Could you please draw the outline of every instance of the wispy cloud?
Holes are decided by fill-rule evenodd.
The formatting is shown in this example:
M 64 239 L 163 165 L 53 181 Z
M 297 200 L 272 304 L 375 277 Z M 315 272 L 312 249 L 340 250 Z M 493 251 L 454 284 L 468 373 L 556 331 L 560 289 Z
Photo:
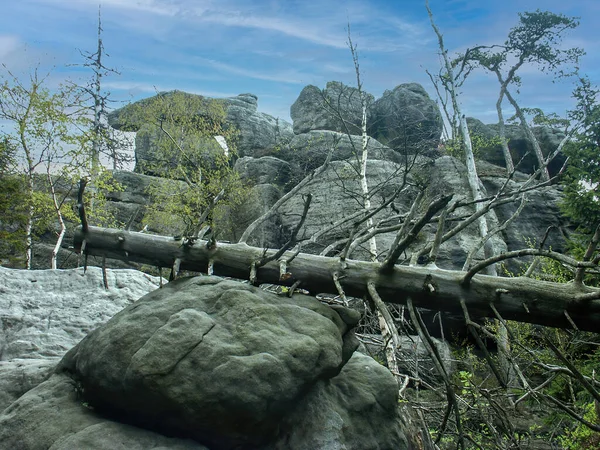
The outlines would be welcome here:
M 336 48 L 346 48 L 345 39 L 343 34 L 337 34 L 329 32 L 306 21 L 292 20 L 284 17 L 270 16 L 255 16 L 243 14 L 244 13 L 209 11 L 203 10 L 198 12 L 197 18 L 202 21 L 232 27 L 240 27 L 257 29 L 275 32 L 321 45 Z
M 274 71 L 271 73 L 267 71 L 260 71 L 244 68 L 219 61 L 197 57 L 193 59 L 215 69 L 235 75 L 239 76 L 252 78 L 260 80 L 271 81 L 294 84 L 299 84 L 303 83 L 302 78 L 303 76 L 301 72 L 291 69 L 286 69 L 282 71 Z M 304 75 L 305 79 L 310 75 Z

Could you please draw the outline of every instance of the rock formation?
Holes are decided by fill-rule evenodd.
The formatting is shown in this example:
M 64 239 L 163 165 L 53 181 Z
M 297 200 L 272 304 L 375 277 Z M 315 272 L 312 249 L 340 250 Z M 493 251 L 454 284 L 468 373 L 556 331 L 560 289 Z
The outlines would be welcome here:
M 317 130 L 326 130 L 355 135 L 361 135 L 362 105 L 358 89 L 353 87 L 347 86 L 342 83 L 332 81 L 327 83 L 326 88 L 322 90 L 315 86 L 311 85 L 306 86 L 290 109 L 290 114 L 293 121 L 293 130 L 295 134 L 302 134 Z M 366 92 L 364 100 L 367 106 L 373 103 L 374 97 Z
M 417 435 L 414 429 L 407 435 L 406 420 L 399 414 L 396 382 L 388 371 L 369 357 L 354 352 L 358 344 L 352 330 L 359 318 L 358 313 L 339 307 L 331 308 L 306 295 L 279 296 L 236 281 L 228 281 L 215 277 L 181 278 L 131 304 L 86 337 L 68 353 L 49 377 L 10 405 L 0 416 L 0 449 L 89 448 L 260 449 L 411 449 L 409 441 Z
M 403 154 L 430 153 L 434 152 L 437 147 L 442 131 L 442 119 L 437 104 L 429 96 L 423 87 L 416 83 L 400 84 L 392 90 L 385 91 L 382 97 L 375 101 L 371 107 L 371 120 L 368 124 L 369 134 L 385 145 Z
M 133 270 L 106 271 L 109 289 L 104 289 L 102 270 L 92 266 L 84 273 L 83 269 L 59 270 L 39 270 L 31 271 L 0 268 L 0 402 L 0 410 L 41 381 L 64 354 L 90 332 L 135 300 L 158 287 L 158 278 Z
M 226 113 L 225 125 L 234 127 L 238 132 L 236 147 L 239 156 L 254 156 L 258 157 L 270 154 L 293 136 L 292 125 L 285 121 L 257 111 L 257 97 L 252 94 L 241 94 L 235 97 L 224 99 L 215 99 L 224 106 Z M 151 172 L 147 173 L 147 168 L 156 158 L 155 140 L 160 131 L 156 124 L 145 123 L 142 116 L 137 112 L 141 108 L 147 107 L 157 101 L 157 95 L 129 105 L 113 112 L 109 115 L 109 124 L 117 130 L 137 131 L 136 142 L 136 172 L 155 175 Z M 197 143 L 210 150 L 217 149 L 218 144 L 212 140 Z M 204 111 L 190 111 L 190 115 L 197 114 L 202 115 Z M 161 93 L 161 97 L 171 93 Z M 186 95 L 204 98 L 193 94 Z
M 506 128 L 506 136 L 508 140 L 508 145 L 515 165 L 520 161 L 516 169 L 525 173 L 533 173 L 539 166 L 533 147 L 520 125 L 508 124 Z M 545 158 L 553 153 L 566 135 L 560 130 L 551 128 L 547 126 L 536 126 L 531 129 L 539 143 Z M 475 118 L 467 118 L 467 122 L 472 133 L 477 134 L 488 140 L 499 137 L 498 124 L 484 124 Z M 479 149 L 479 158 L 498 166 L 505 167 L 505 162 L 500 144 L 493 144 Z M 565 162 L 565 155 L 559 154 L 548 164 L 548 169 L 551 175 L 557 174 Z

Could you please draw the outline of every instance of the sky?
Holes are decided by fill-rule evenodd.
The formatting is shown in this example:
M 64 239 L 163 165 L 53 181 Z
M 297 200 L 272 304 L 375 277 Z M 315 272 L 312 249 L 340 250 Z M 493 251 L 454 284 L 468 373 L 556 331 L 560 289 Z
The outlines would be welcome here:
M 440 65 L 439 52 L 423 0 L 302 0 L 1 0 L 0 31 L 0 61 L 16 75 L 25 76 L 37 66 L 42 72 L 51 70 L 48 82 L 55 86 L 64 79 L 84 80 L 92 74 L 81 65 L 84 61 L 80 52 L 95 52 L 99 2 L 101 6 L 104 47 L 109 56 L 103 63 L 121 72 L 104 78 L 104 88 L 110 90 L 115 107 L 164 91 L 176 89 L 214 97 L 230 97 L 244 92 L 258 95 L 259 111 L 290 121 L 290 108 L 304 86 L 311 84 L 324 88 L 328 81 L 340 81 L 352 85 L 357 84 L 352 59 L 347 43 L 349 23 L 353 42 L 357 45 L 364 89 L 377 97 L 401 83 L 420 82 L 433 98 L 435 91 L 425 71 L 438 72 Z M 508 31 L 518 22 L 518 12 L 540 9 L 580 17 L 580 27 L 569 32 L 562 45 L 566 48 L 576 46 L 588 50 L 579 67 L 595 84 L 600 84 L 600 0 L 430 0 L 430 5 L 451 55 L 474 45 L 503 43 Z M 530 67 L 523 67 L 523 82 L 518 98 L 522 106 L 535 107 L 562 115 L 573 105 L 571 81 L 553 82 L 552 77 Z M 494 122 L 499 83 L 489 75 L 475 72 L 460 90 L 463 112 L 487 123 Z

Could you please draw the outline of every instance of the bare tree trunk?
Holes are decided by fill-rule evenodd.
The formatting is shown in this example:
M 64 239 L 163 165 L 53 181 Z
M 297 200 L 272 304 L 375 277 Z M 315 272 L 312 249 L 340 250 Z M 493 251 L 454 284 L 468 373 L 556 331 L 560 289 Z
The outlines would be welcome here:
M 508 144 L 508 141 L 506 137 L 506 131 L 504 119 L 502 109 L 502 102 L 504 95 L 504 89 L 501 90 L 499 97 L 496 104 L 497 113 L 499 122 L 499 135 L 501 142 L 502 149 L 505 160 L 507 175 L 510 175 L 514 170 L 514 165 Z
M 382 300 L 389 303 L 404 304 L 407 297 L 412 297 L 415 306 L 433 310 L 447 311 L 463 316 L 462 298 L 472 317 L 497 317 L 491 305 L 506 319 L 562 328 L 572 328 L 572 322 L 582 331 L 597 331 L 600 327 L 600 289 L 538 280 L 522 277 L 509 278 L 475 275 L 471 278 L 461 271 L 453 271 L 424 266 L 407 266 L 395 265 L 392 269 L 382 272 L 380 263 L 328 257 L 298 253 L 286 267 L 292 279 L 302 282 L 299 286 L 314 293 L 339 294 L 332 275 L 337 272 L 339 281 L 347 295 L 361 298 L 368 294 L 367 282 L 373 281 Z M 187 244 L 173 238 L 119 230 L 88 226 L 87 231 L 77 230 L 74 239 L 74 250 L 80 252 L 84 239 L 86 254 L 146 264 L 156 267 L 171 267 L 176 259 L 181 259 L 181 270 L 205 272 L 211 262 L 216 275 L 248 279 L 252 264 L 278 252 L 243 244 L 218 243 L 210 247 L 208 241 L 200 240 Z M 271 261 L 256 270 L 257 282 L 281 284 L 279 261 Z M 540 254 L 544 256 L 553 255 L 548 251 L 540 252 L 533 248 L 514 253 L 514 257 Z M 596 262 L 575 264 L 582 267 L 598 267 Z
M 367 133 L 367 104 L 366 96 L 362 89 L 358 56 L 356 48 L 352 43 L 350 32 L 350 27 L 348 27 L 348 42 L 352 55 L 355 68 L 357 83 L 357 87 L 361 104 L 361 149 L 360 172 L 360 183 L 364 210 L 368 213 L 371 209 L 370 195 L 367 177 L 366 173 L 367 169 L 369 137 Z M 382 337 L 385 347 L 386 360 L 388 364 L 388 368 L 399 382 L 400 373 L 396 353 L 400 341 L 397 329 L 392 317 L 387 307 L 379 298 L 374 285 L 370 285 L 369 293 L 374 302 Z M 377 246 L 376 237 L 372 236 L 368 241 L 369 247 L 370 261 L 377 262 Z M 368 217 L 366 224 L 368 233 L 372 233 L 374 226 L 373 217 Z
M 532 145 L 537 159 L 540 167 L 543 167 L 543 170 L 541 174 L 542 181 L 548 181 L 550 178 L 549 172 L 547 166 L 545 162 L 545 158 L 542 152 L 540 145 L 531 128 L 527 123 L 526 117 L 520 107 L 516 101 L 512 96 L 508 90 L 506 90 L 506 96 L 509 101 L 513 106 L 518 117 L 520 121 L 522 128 Z
M 442 35 L 433 20 L 433 15 L 427 1 L 426 6 L 429 14 L 431 25 L 438 38 L 439 47 L 444 61 L 453 108 L 460 121 L 460 128 L 465 149 L 465 162 L 467 169 L 467 175 L 469 184 L 477 212 L 481 211 L 484 207 L 483 203 L 477 201 L 483 198 L 481 187 L 481 183 L 478 176 L 473 153 L 472 144 L 465 116 L 461 112 L 457 96 L 454 73 L 445 48 Z M 510 370 L 510 364 L 505 360 L 504 356 L 507 352 L 509 344 L 507 331 L 502 323 L 496 322 L 499 329 L 498 337 L 498 345 L 505 351 L 499 352 L 499 354 L 504 371 L 508 374 Z M 488 224 L 485 215 L 481 215 L 477 221 L 480 235 L 483 239 L 487 236 L 489 232 Z M 484 245 L 484 254 L 487 259 L 493 256 L 492 252 L 491 245 Z M 497 276 L 496 266 L 493 265 L 488 267 L 488 275 Z M 507 158 L 507 168 L 513 163 L 506 146 L 505 158 Z M 501 106 L 502 95 L 500 95 L 499 104 L 497 104 L 499 119 L 502 117 Z M 506 144 L 505 135 L 503 138 L 503 149 Z
M 50 173 L 50 164 L 47 167 L 47 179 L 50 187 L 50 191 L 54 209 L 60 226 L 60 230 L 58 235 L 57 240 L 53 249 L 51 257 L 51 268 L 56 271 L 57 268 L 57 257 L 59 249 L 61 248 L 62 242 L 66 233 L 66 227 L 57 197 L 55 189 L 54 182 Z

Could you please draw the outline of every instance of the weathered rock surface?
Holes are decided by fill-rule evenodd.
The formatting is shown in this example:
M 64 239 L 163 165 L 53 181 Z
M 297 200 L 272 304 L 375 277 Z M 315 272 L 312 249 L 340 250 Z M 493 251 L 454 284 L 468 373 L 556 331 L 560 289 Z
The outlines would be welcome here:
M 114 314 L 140 297 L 158 287 L 158 279 L 133 270 L 107 270 L 108 290 L 104 290 L 101 269 L 90 266 L 84 275 L 83 269 L 57 270 L 39 270 L 31 271 L 0 268 L 0 411 L 48 377 L 62 356 L 92 330 L 105 322 Z
M 79 342 L 84 336 L 135 300 L 158 287 L 158 279 L 154 277 L 132 270 L 107 270 L 109 290 L 103 289 L 102 269 L 90 266 L 85 274 L 82 269 L 32 271 L 8 269 L 0 267 L 0 362 L 16 358 L 36 358 L 59 357 Z
M 362 145 L 360 136 L 351 136 L 333 131 L 311 131 L 305 134 L 295 135 L 288 145 L 282 147 L 277 156 L 291 164 L 293 168 L 295 182 L 300 180 L 307 174 L 324 163 L 329 153 L 333 148 L 332 161 L 348 160 L 357 161 L 360 157 Z M 370 159 L 401 162 L 402 158 L 398 153 L 370 137 L 367 148 Z
M 516 169 L 526 173 L 533 173 L 539 166 L 532 145 L 520 125 L 509 124 L 505 126 L 508 144 L 514 164 L 520 163 Z M 566 135 L 560 130 L 551 128 L 547 126 L 538 126 L 532 128 L 533 133 L 538 141 L 544 155 L 547 156 L 556 150 Z M 467 117 L 467 122 L 472 133 L 477 134 L 488 140 L 499 136 L 499 129 L 498 124 L 485 124 L 477 119 Z M 491 163 L 502 167 L 506 167 L 501 145 L 491 145 L 479 149 L 479 158 Z M 561 169 L 565 161 L 565 155 L 559 154 L 548 166 L 549 173 L 554 176 Z
M 301 191 L 304 193 L 312 193 L 313 197 L 309 213 L 300 236 L 311 237 L 326 226 L 343 218 L 348 217 L 362 208 L 357 168 L 347 161 L 333 161 L 320 178 Z M 459 161 L 451 157 L 443 157 L 435 160 L 424 158 L 418 158 L 409 178 L 414 183 L 415 177 L 427 185 L 426 198 L 431 199 L 438 195 L 454 193 L 458 196 L 471 197 L 464 165 Z M 378 192 L 371 200 L 374 209 L 386 199 L 390 198 L 402 182 L 405 166 L 391 162 L 373 159 L 367 162 L 367 176 L 371 189 L 377 188 Z M 451 269 L 461 269 L 467 255 L 478 240 L 478 231 L 476 225 L 471 225 L 456 237 L 442 244 L 437 262 L 440 267 Z M 294 228 L 298 220 L 297 212 L 302 209 L 302 199 L 296 196 L 280 208 L 281 220 L 284 230 L 290 230 Z M 320 242 L 305 247 L 303 251 L 319 253 L 328 245 L 337 240 L 348 236 L 349 230 L 337 228 L 325 234 Z M 393 203 L 399 214 L 406 214 L 416 196 L 416 190 L 409 187 Z M 396 232 L 377 234 L 378 252 L 384 252 L 391 247 Z M 429 224 L 410 249 L 415 249 L 431 241 L 436 228 Z M 495 250 L 499 253 L 506 250 L 506 244 L 497 236 L 491 240 Z M 390 207 L 374 217 L 375 222 L 393 215 Z M 349 256 L 357 259 L 366 258 L 367 254 L 359 248 L 356 254 Z M 467 207 L 455 211 L 457 216 L 473 212 Z M 398 215 L 394 221 L 386 222 L 386 227 L 401 222 Z M 493 214 L 490 214 L 491 225 L 497 223 Z M 482 258 L 484 252 L 480 251 L 477 257 Z
M 569 222 L 561 214 L 560 205 L 562 198 L 562 188 L 556 184 L 531 191 L 525 194 L 525 204 L 521 212 L 501 234 L 507 245 L 507 250 L 512 251 L 539 245 L 549 227 L 553 227 L 547 237 L 544 248 L 561 252 L 565 250 L 566 243 L 565 234 L 568 234 Z M 505 185 L 507 190 L 515 191 L 519 189 L 526 178 L 522 173 L 507 183 L 504 177 L 491 174 L 484 164 L 478 162 L 478 165 L 484 168 L 481 180 L 490 194 L 495 194 Z M 502 222 L 511 218 L 519 206 L 519 201 L 498 206 L 495 210 L 497 217 Z M 522 265 L 524 261 L 513 261 L 509 260 L 505 264 L 514 274 L 518 274 L 523 269 Z
M 238 132 L 236 147 L 239 156 L 263 156 L 273 153 L 281 145 L 288 141 L 293 134 L 292 125 L 285 121 L 257 111 L 257 97 L 252 94 L 241 94 L 235 97 L 223 99 L 214 99 L 225 107 L 226 113 L 225 125 L 234 127 Z M 137 109 L 147 107 L 157 100 L 157 96 L 153 96 L 112 112 L 109 116 L 109 124 L 114 128 L 119 130 L 136 131 L 136 171 L 142 173 L 150 170 L 150 174 L 154 173 L 148 167 L 155 167 L 156 143 L 159 137 L 160 130 L 154 125 L 145 123 L 143 117 L 136 113 Z M 211 138 L 197 144 L 206 147 L 208 153 L 220 151 L 218 143 Z M 203 114 L 203 111 L 191 111 L 190 114 Z M 190 96 L 199 97 L 193 94 L 184 94 Z M 162 97 L 170 93 L 161 93 Z
M 431 154 L 437 147 L 442 133 L 442 119 L 438 106 L 429 96 L 423 87 L 417 83 L 400 84 L 392 90 L 386 90 L 381 98 L 377 99 L 370 108 L 371 119 L 368 123 L 368 134 L 383 144 L 401 153 L 427 153 Z
M 266 156 L 259 158 L 254 158 L 246 156 L 237 160 L 234 167 L 238 172 L 242 179 L 257 185 L 260 184 L 274 184 L 285 188 L 290 183 L 292 176 L 292 167 L 288 162 L 273 156 Z
M 53 375 L 17 400 L 0 415 L 0 449 L 88 448 L 93 449 L 165 448 L 184 449 L 254 449 L 301 450 L 315 449 L 412 449 L 406 426 L 397 407 L 397 385 L 391 374 L 369 357 L 352 353 L 358 344 L 352 331 L 360 316 L 349 309 L 340 313 L 310 297 L 295 295 L 292 299 L 272 294 L 242 283 L 211 277 L 199 277 L 178 280 L 146 296 L 122 311 L 107 323 L 90 334 L 65 356 Z
M 355 339 L 342 319 L 329 308 L 310 298 L 296 298 L 292 301 L 240 283 L 223 281 L 217 278 L 202 277 L 179 280 L 142 299 L 116 316 L 106 325 L 90 335 L 68 354 L 63 362 L 65 369 L 77 373 L 90 404 L 102 409 L 114 409 L 154 429 L 162 428 L 193 437 L 200 441 L 225 447 L 263 445 L 276 431 L 279 417 L 295 403 L 304 391 L 321 378 L 327 379 L 337 375 L 351 354 L 342 355 L 343 339 Z
M 13 359 L 9 361 L 0 361 L 0 412 L 2 411 L 25 393 L 38 385 L 47 379 L 53 372 L 60 358 L 56 357 L 48 357 L 50 358 L 30 359 Z
M 64 374 L 56 374 L 25 394 L 0 414 L 0 449 L 5 450 L 71 450 L 75 449 L 98 450 L 142 450 L 149 449 L 208 450 L 205 446 L 191 440 L 168 437 L 149 430 L 141 429 L 127 424 L 114 422 L 97 413 L 82 399 L 80 389 L 76 381 Z
M 362 105 L 358 89 L 335 81 L 327 82 L 326 88 L 322 90 L 315 86 L 309 85 L 302 90 L 298 98 L 290 108 L 290 113 L 293 123 L 293 130 L 295 134 L 303 134 L 315 130 L 327 130 L 354 135 L 361 135 L 362 111 Z M 374 98 L 371 94 L 365 93 L 365 101 L 367 106 L 374 102 Z

